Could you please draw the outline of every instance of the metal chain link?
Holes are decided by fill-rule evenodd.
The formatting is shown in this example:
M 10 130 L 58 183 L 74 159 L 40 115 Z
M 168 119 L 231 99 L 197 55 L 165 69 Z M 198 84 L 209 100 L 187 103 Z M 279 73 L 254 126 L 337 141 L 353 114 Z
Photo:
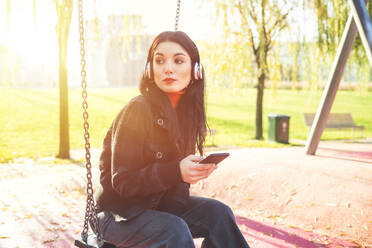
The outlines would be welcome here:
M 83 101 L 82 105 L 83 109 L 84 127 L 85 151 L 86 153 L 85 157 L 86 161 L 87 177 L 87 190 L 86 188 L 87 196 L 86 212 L 85 215 L 84 228 L 81 234 L 82 239 L 87 243 L 89 225 L 89 221 L 91 221 L 92 228 L 96 235 L 99 245 L 103 245 L 103 239 L 99 230 L 98 221 L 95 204 L 93 193 L 92 177 L 91 166 L 90 157 L 91 159 L 89 136 L 90 138 L 89 131 L 88 114 L 87 91 L 86 72 L 85 68 L 86 64 L 85 57 L 86 52 L 85 51 L 84 26 L 83 7 L 83 0 L 78 0 L 79 27 L 80 41 L 80 53 L 81 77 L 82 95 Z
M 177 3 L 176 15 L 175 22 L 175 31 L 178 31 L 179 15 L 180 13 L 180 8 L 181 0 L 178 0 Z

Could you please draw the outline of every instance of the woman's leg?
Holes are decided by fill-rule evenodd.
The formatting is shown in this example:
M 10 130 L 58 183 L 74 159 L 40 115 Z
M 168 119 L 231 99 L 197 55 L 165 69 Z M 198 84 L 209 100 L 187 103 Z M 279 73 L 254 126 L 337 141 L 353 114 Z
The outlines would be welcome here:
M 135 218 L 128 221 L 121 221 L 115 220 L 114 216 L 109 212 L 106 211 L 98 213 L 99 224 L 104 240 L 118 247 L 154 248 L 173 247 L 191 248 L 195 248 L 193 241 L 192 236 L 188 227 L 184 220 L 174 215 L 168 213 L 152 210 L 147 210 Z
M 231 208 L 219 201 L 213 199 L 191 196 L 186 211 L 179 217 L 183 218 L 188 225 L 193 236 L 194 237 L 205 237 L 201 248 L 248 248 L 249 246 L 245 240 L 236 223 L 234 215 Z

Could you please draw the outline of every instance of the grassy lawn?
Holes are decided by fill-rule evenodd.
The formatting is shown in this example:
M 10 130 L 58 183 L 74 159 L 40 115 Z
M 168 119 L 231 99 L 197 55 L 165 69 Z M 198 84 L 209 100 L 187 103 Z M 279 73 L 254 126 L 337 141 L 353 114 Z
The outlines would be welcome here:
M 59 128 L 58 89 L 16 89 L 0 88 L 0 162 L 5 162 L 18 157 L 29 157 L 34 158 L 55 155 L 58 151 Z M 210 127 L 219 131 L 213 139 L 208 139 L 207 145 L 221 147 L 242 146 L 249 147 L 256 146 L 275 147 L 284 145 L 270 142 L 253 140 L 254 134 L 256 89 L 247 89 L 241 90 L 237 93 L 227 89 L 216 89 L 209 91 L 207 98 L 208 105 L 207 110 Z M 264 98 L 264 136 L 267 137 L 267 114 L 274 113 L 290 115 L 290 139 L 306 139 L 307 131 L 303 121 L 302 112 L 316 112 L 322 92 L 318 91 L 266 90 Z M 89 89 L 88 94 L 91 147 L 100 147 L 104 136 L 114 117 L 130 98 L 138 94 L 137 88 L 118 88 L 114 89 Z M 372 119 L 370 114 L 372 107 L 372 92 L 348 91 L 342 91 L 337 94 L 335 102 L 332 108 L 332 112 L 351 112 L 357 125 L 365 125 L 364 137 L 372 137 Z M 83 149 L 83 136 L 80 89 L 70 89 L 69 99 L 70 113 L 70 137 L 71 149 Z M 327 131 L 323 133 L 323 139 L 348 139 L 352 138 L 350 129 L 345 131 Z

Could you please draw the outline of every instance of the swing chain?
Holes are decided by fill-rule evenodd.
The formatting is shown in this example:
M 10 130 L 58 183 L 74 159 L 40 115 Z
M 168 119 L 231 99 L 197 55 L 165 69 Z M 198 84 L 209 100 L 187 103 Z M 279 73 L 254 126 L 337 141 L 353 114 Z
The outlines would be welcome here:
M 98 220 L 95 205 L 93 193 L 92 179 L 91 164 L 90 157 L 91 159 L 89 136 L 90 138 L 89 131 L 88 114 L 87 91 L 86 72 L 85 68 L 86 64 L 85 57 L 86 52 L 85 49 L 84 28 L 83 5 L 83 0 L 78 0 L 79 13 L 79 23 L 80 45 L 80 52 L 81 60 L 80 58 L 81 72 L 81 81 L 83 102 L 82 105 L 83 109 L 84 127 L 85 150 L 86 154 L 85 157 L 86 161 L 87 177 L 87 200 L 85 218 L 84 224 L 84 228 L 81 234 L 82 239 L 86 242 L 88 238 L 89 220 L 91 221 L 92 228 L 96 235 L 97 241 L 101 244 L 103 243 L 103 239 L 100 232 L 98 225 Z
M 180 8 L 181 0 L 177 0 L 177 7 L 176 11 L 175 26 L 175 31 L 178 31 L 178 24 L 179 20 Z

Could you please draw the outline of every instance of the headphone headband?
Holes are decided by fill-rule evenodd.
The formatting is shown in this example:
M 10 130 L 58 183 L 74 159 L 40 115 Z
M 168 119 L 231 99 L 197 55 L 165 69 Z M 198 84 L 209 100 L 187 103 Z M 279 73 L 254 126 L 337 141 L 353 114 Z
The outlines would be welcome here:
M 199 51 L 195 43 L 192 40 L 193 45 L 197 52 L 198 60 L 194 65 L 192 68 L 192 70 L 191 74 L 195 80 L 203 79 L 203 71 L 202 73 L 203 68 L 201 63 L 200 60 L 200 56 Z M 144 72 L 146 78 L 151 79 L 151 61 L 147 60 L 146 64 L 145 65 L 145 70 Z

